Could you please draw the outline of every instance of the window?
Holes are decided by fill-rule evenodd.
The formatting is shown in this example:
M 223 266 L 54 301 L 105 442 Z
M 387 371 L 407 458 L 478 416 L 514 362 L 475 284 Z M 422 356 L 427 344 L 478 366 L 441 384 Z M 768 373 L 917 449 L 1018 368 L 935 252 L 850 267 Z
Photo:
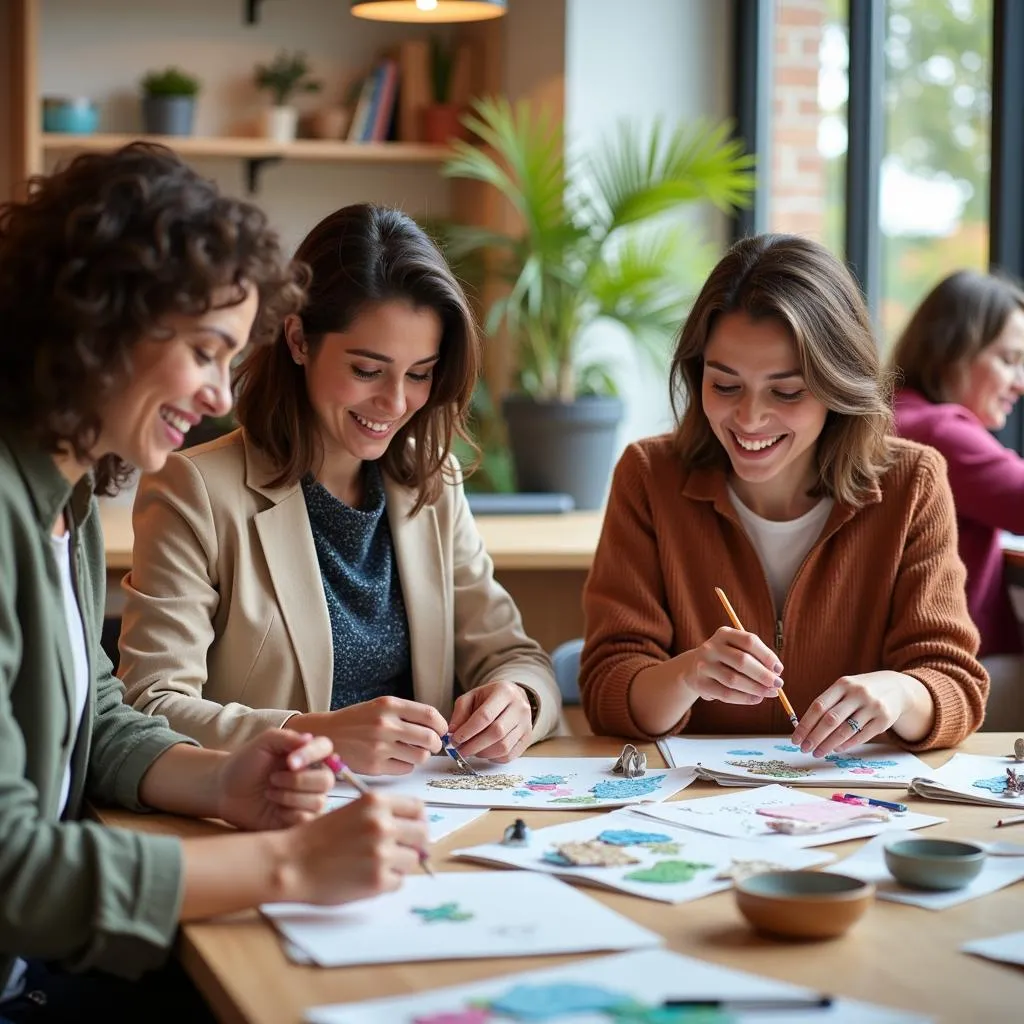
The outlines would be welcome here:
M 891 345 L 916 305 L 939 280 L 956 269 L 986 270 L 989 262 L 989 234 L 988 223 L 991 135 L 993 0 L 886 0 L 884 71 L 884 146 L 881 164 L 879 221 L 882 235 L 881 300 L 878 319 L 883 346 Z

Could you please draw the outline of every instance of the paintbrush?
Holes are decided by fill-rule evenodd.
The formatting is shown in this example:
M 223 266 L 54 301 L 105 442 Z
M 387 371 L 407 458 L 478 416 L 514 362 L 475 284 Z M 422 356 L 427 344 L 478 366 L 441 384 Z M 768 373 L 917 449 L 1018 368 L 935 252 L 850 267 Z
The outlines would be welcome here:
M 335 753 L 324 759 L 324 764 L 337 776 L 342 778 L 362 795 L 367 795 L 371 792 L 368 786 L 347 767 Z M 420 865 L 426 873 L 432 877 L 436 877 L 429 863 L 429 854 L 424 850 L 420 848 L 417 852 Z
M 723 606 L 734 628 L 745 631 L 743 626 L 724 591 L 719 587 L 715 587 L 715 592 Z M 799 721 L 793 708 L 781 687 L 778 691 L 778 697 L 784 708 L 794 728 L 799 725 Z

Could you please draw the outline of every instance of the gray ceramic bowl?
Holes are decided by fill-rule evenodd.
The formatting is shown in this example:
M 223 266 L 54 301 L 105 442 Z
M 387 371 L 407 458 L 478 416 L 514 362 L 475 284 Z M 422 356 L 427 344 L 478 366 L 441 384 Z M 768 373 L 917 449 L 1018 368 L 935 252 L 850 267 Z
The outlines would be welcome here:
M 887 868 L 899 882 L 909 886 L 931 890 L 951 890 L 965 887 L 981 872 L 987 852 L 980 846 L 972 842 L 937 839 L 916 838 L 893 842 L 885 848 L 884 855 Z
M 874 897 L 874 886 L 852 877 L 833 873 L 805 870 L 801 871 L 776 871 L 757 874 L 736 883 L 735 890 L 738 908 L 756 930 L 767 935 L 795 939 L 817 939 L 832 938 L 842 934 L 864 913 Z

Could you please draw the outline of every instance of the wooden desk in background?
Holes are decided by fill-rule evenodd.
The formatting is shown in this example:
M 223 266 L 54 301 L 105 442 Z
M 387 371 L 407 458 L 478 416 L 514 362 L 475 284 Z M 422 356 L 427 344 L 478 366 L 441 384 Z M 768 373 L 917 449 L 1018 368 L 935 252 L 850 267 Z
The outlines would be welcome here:
M 552 515 L 478 516 L 476 522 L 486 548 L 494 563 L 496 577 L 512 596 L 521 611 L 527 633 L 549 652 L 563 641 L 583 635 L 582 590 L 600 534 L 602 513 L 595 511 Z M 131 566 L 133 538 L 130 503 L 118 500 L 101 502 L 101 516 L 105 540 L 108 581 L 108 615 L 119 615 L 123 604 L 119 582 Z
M 877 900 L 846 937 L 827 942 L 794 944 L 757 938 L 743 922 L 728 891 L 681 905 L 665 904 L 589 887 L 586 894 L 663 936 L 668 949 L 703 960 L 843 996 L 854 997 L 927 1015 L 941 1024 L 1019 1019 L 1024 988 L 1019 970 L 959 952 L 962 942 L 1019 930 L 1024 912 L 1024 882 L 940 912 Z M 183 926 L 178 949 L 182 962 L 221 1021 L 237 1024 L 300 1024 L 304 1010 L 314 1006 L 409 993 L 570 962 L 581 957 L 560 956 L 407 963 L 331 969 L 295 965 L 286 960 L 276 933 L 257 913 L 251 912 L 214 922 Z M 434 846 L 432 861 L 437 870 L 479 871 L 481 866 L 444 859 L 451 850 L 495 840 L 518 814 L 534 828 L 576 819 L 582 812 L 492 811 Z M 914 809 L 950 819 L 921 833 L 929 836 L 991 839 L 999 809 L 913 799 Z M 210 835 L 225 827 L 163 815 L 134 815 L 127 812 L 100 811 L 107 824 L 184 836 Z M 621 739 L 576 737 L 546 741 L 529 752 L 541 756 L 617 756 Z M 1001 755 L 1012 748 L 1013 734 L 977 734 L 962 745 L 963 752 Z M 686 799 L 729 792 L 713 784 L 696 782 L 679 795 Z M 665 765 L 655 745 L 642 745 L 652 767 Z M 852 840 L 826 848 L 844 857 L 861 844 Z M 922 755 L 933 768 L 948 760 L 950 751 Z M 883 798 L 906 799 L 898 790 L 878 791 Z

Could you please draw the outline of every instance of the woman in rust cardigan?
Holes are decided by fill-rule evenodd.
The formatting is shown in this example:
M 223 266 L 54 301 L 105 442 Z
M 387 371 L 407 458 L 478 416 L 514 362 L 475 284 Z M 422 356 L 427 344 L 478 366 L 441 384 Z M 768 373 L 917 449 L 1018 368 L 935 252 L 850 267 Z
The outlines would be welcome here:
M 585 590 L 586 640 L 579 679 L 584 706 L 594 732 L 650 739 L 682 731 L 759 735 L 791 728 L 777 695 L 782 684 L 800 719 L 792 741 L 821 757 L 886 733 L 913 750 L 955 745 L 982 722 L 989 681 L 976 657 L 979 639 L 965 605 L 965 571 L 957 553 L 954 509 L 943 458 L 932 449 L 892 437 L 889 396 L 867 314 L 855 283 L 843 265 L 817 244 L 797 237 L 768 235 L 738 242 L 711 273 L 682 330 L 672 363 L 673 398 L 685 407 L 674 433 L 631 444 L 618 463 L 595 561 Z M 714 587 L 724 588 L 746 629 L 729 627 Z

